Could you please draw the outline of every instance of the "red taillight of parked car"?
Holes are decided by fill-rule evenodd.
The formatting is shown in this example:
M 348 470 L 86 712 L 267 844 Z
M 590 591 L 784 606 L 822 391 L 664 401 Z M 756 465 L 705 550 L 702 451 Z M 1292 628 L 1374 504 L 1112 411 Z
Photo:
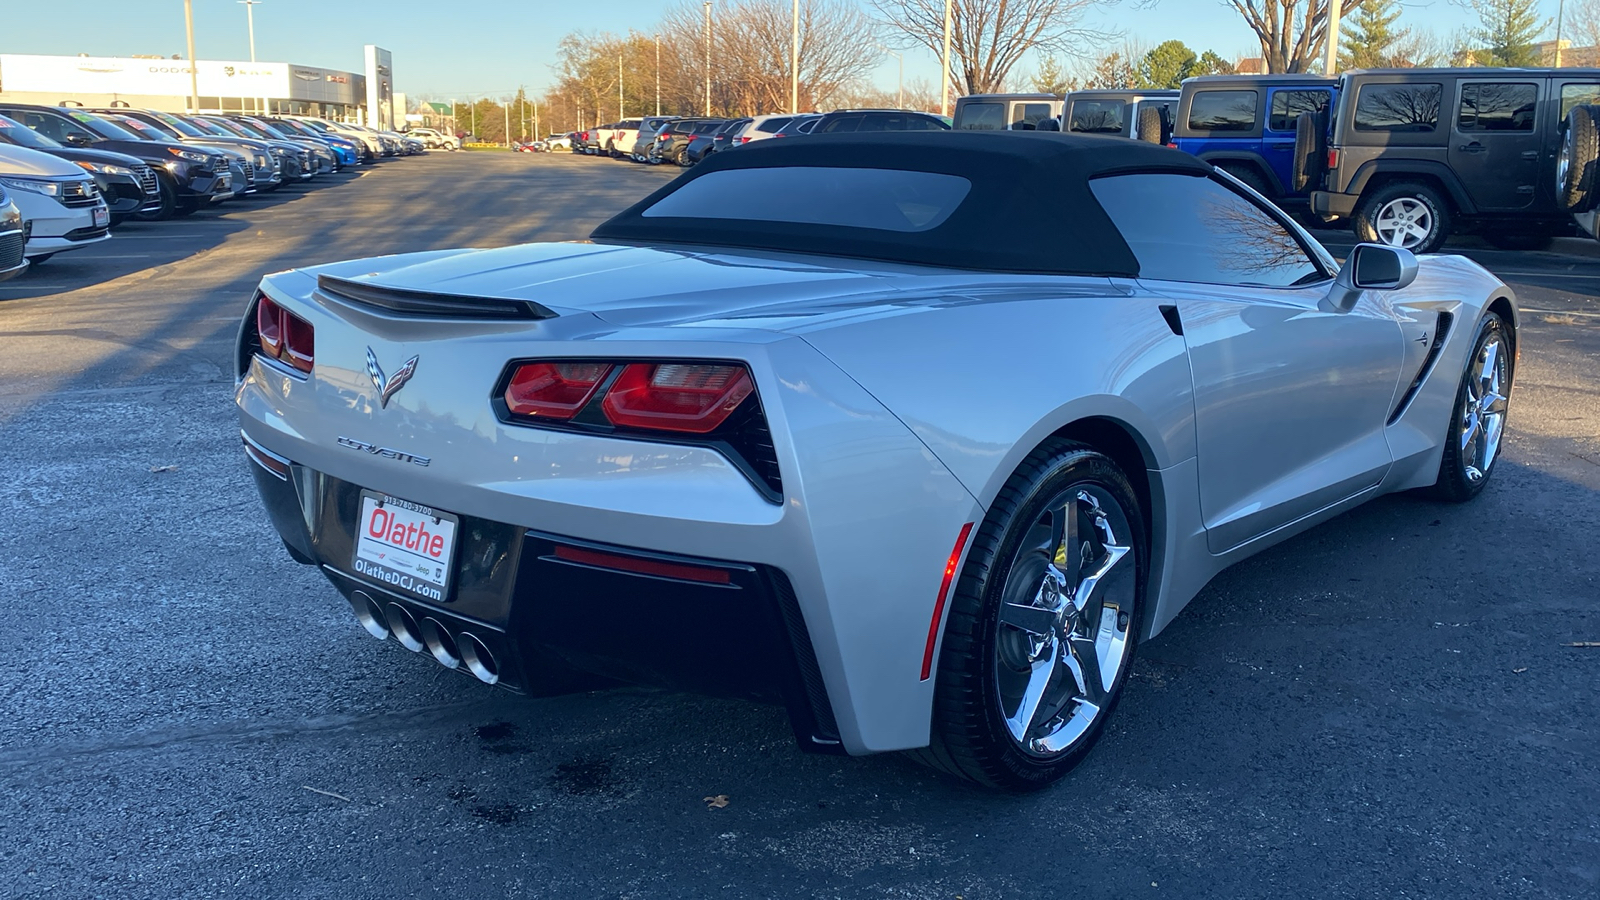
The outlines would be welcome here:
M 256 311 L 256 329 L 262 355 L 287 364 L 299 371 L 308 373 L 313 369 L 315 341 L 314 328 L 310 323 L 286 310 L 263 294 L 258 296 Z
M 1327 152 L 1327 168 L 1331 170 L 1336 169 L 1339 163 L 1339 150 L 1330 148 Z
M 602 406 L 607 419 L 617 426 L 696 434 L 704 434 L 715 430 L 755 389 L 748 372 L 743 366 L 720 364 L 667 364 L 635 363 L 627 366 L 606 394 Z
M 735 363 L 669 363 L 601 360 L 562 360 L 519 363 L 512 369 L 501 396 L 510 417 L 530 421 L 568 422 L 586 408 L 597 404 L 605 422 L 619 429 L 702 435 L 716 431 L 755 391 L 753 379 L 745 366 Z M 603 424 L 597 417 L 588 424 Z
M 751 138 L 747 136 L 740 136 L 738 139 L 741 144 L 750 142 Z
M 515 415 L 560 420 L 570 420 L 587 404 L 612 368 L 610 363 L 573 362 L 531 362 L 518 367 L 505 390 L 504 399 L 510 412 Z

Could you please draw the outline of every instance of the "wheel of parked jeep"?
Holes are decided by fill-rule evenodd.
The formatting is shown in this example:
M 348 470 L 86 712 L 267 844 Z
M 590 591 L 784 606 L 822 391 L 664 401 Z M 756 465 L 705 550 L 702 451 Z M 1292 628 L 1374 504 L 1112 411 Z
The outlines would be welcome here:
M 1491 232 L 1484 233 L 1483 238 L 1493 246 L 1500 249 L 1519 251 L 1533 251 L 1549 249 L 1554 240 L 1554 236 L 1547 234 L 1520 232 Z
M 937 672 L 931 746 L 912 755 L 926 764 L 990 787 L 1024 791 L 1048 786 L 1082 761 L 1102 734 L 1132 667 L 1147 569 L 1138 499 L 1124 474 L 1109 457 L 1076 443 L 1054 440 L 1034 451 L 1011 477 L 973 537 L 967 559 L 952 595 Z
M 1306 111 L 1296 119 L 1296 138 L 1293 150 L 1292 171 L 1291 181 L 1294 191 L 1302 192 L 1321 186 L 1327 168 L 1326 118 L 1321 114 Z
M 1585 105 L 1573 107 L 1566 118 L 1556 164 L 1556 194 L 1559 207 L 1565 212 L 1580 213 L 1593 210 L 1600 201 L 1596 170 L 1600 165 L 1600 106 Z
M 1478 496 L 1493 473 L 1503 439 L 1512 384 L 1514 352 L 1506 325 L 1498 314 L 1488 312 L 1479 324 L 1446 433 L 1444 452 L 1437 481 L 1427 492 L 1435 498 L 1455 502 L 1463 502 Z
M 1160 108 L 1152 105 L 1147 105 L 1140 108 L 1135 130 L 1135 138 L 1142 142 L 1161 144 L 1167 143 Z
M 1227 173 L 1248 186 L 1262 196 L 1269 199 L 1273 198 L 1275 193 L 1266 179 L 1257 168 L 1247 163 L 1231 162 L 1223 162 L 1215 164 L 1215 168 Z
M 1354 217 L 1354 230 L 1359 240 L 1385 244 L 1410 250 L 1414 253 L 1429 253 L 1439 248 L 1449 235 L 1452 219 L 1448 204 L 1433 187 L 1417 182 L 1395 182 L 1379 187 L 1361 201 Z

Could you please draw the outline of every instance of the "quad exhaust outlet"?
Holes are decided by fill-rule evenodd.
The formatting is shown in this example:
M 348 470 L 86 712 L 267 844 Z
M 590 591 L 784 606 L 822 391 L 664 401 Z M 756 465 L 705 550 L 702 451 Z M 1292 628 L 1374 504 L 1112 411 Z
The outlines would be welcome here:
M 426 652 L 439 664 L 452 670 L 463 668 L 485 684 L 494 685 L 500 680 L 497 661 L 484 641 L 466 630 L 454 635 L 439 619 L 424 616 L 420 621 L 398 603 L 381 604 L 364 590 L 352 591 L 350 599 L 358 621 L 367 632 L 379 640 L 386 640 L 392 636 L 405 648 L 414 652 Z

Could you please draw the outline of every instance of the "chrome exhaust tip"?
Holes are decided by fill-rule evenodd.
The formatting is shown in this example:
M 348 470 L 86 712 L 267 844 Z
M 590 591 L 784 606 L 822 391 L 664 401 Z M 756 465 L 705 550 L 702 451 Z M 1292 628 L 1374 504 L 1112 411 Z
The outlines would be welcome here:
M 425 617 L 420 624 L 421 637 L 428 651 L 439 664 L 451 669 L 457 668 L 461 663 L 461 654 L 454 639 L 441 623 L 430 617 Z
M 379 640 L 386 640 L 390 634 L 382 608 L 370 595 L 363 591 L 357 590 L 352 592 L 350 599 L 358 621 L 367 632 Z
M 499 680 L 497 664 L 487 646 L 478 637 L 466 632 L 459 634 L 458 644 L 461 658 L 469 671 L 483 683 L 494 686 Z
M 385 608 L 385 617 L 389 628 L 396 638 L 405 648 L 414 652 L 419 652 L 425 648 L 419 636 L 419 630 L 415 619 L 402 607 L 392 602 Z

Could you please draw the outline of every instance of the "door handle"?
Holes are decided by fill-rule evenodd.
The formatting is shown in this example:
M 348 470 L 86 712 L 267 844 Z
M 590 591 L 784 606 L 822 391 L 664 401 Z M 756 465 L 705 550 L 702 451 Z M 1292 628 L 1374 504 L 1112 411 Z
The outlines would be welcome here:
M 1523 151 L 1521 155 L 1524 160 L 1537 160 L 1539 157 L 1539 151 L 1535 150 L 1530 150 L 1528 151 Z
M 1473 142 L 1458 147 L 1459 151 L 1473 153 L 1483 152 L 1487 149 L 1481 143 Z

